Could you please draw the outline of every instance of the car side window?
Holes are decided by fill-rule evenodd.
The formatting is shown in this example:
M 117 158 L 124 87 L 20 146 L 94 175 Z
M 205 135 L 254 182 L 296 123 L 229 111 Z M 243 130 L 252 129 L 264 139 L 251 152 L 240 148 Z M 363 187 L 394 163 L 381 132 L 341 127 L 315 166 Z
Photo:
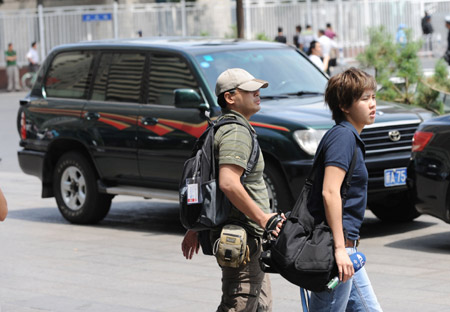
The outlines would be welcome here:
M 90 69 L 92 61 L 94 57 L 94 53 L 89 51 L 76 51 L 72 52 L 64 52 L 57 55 L 54 59 L 46 76 L 44 85 L 46 91 L 47 97 L 54 97 L 80 99 L 85 99 L 86 97 L 90 82 Z
M 170 106 L 174 106 L 174 89 L 193 89 L 197 92 L 199 92 L 198 84 L 190 69 L 185 61 L 181 57 L 174 55 L 152 54 L 150 60 L 149 80 L 148 99 L 148 103 Z
M 102 53 L 95 78 L 91 100 L 119 102 L 130 102 L 139 103 L 140 99 L 145 61 L 145 53 L 109 53 Z

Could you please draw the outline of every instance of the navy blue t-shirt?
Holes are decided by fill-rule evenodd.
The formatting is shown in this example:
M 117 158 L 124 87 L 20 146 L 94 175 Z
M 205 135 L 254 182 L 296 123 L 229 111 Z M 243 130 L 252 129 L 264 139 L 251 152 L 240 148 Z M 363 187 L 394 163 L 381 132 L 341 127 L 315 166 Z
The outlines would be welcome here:
M 322 159 L 318 164 L 310 198 L 308 201 L 308 207 L 316 222 L 319 223 L 326 220 L 322 194 L 324 170 L 325 166 L 336 166 L 348 171 L 351 163 L 355 146 L 357 149 L 357 155 L 356 162 L 351 181 L 350 186 L 347 192 L 347 199 L 343 208 L 343 227 L 347 232 L 349 239 L 354 240 L 359 239 L 359 230 L 363 221 L 367 202 L 367 194 L 368 174 L 364 159 L 365 159 L 365 146 L 358 133 L 351 123 L 344 121 L 337 124 L 324 135 L 319 145 L 316 155 L 318 158 L 320 149 L 323 148 Z

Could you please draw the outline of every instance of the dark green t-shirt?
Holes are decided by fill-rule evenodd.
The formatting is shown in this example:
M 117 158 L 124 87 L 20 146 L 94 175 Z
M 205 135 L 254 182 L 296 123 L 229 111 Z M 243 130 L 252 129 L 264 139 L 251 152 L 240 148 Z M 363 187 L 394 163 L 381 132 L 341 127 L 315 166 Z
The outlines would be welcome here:
M 12 56 L 16 56 L 16 51 L 12 50 L 12 51 L 7 50 L 6 52 L 5 50 L 5 55 L 8 57 Z M 16 60 L 12 61 L 8 61 L 6 62 L 7 64 L 5 65 L 10 66 L 15 66 L 16 64 Z
M 242 122 L 247 127 L 237 124 L 230 124 L 222 126 L 216 131 L 214 144 L 215 146 L 215 154 L 218 161 L 219 165 L 228 164 L 236 165 L 246 170 L 248 161 L 250 157 L 252 146 L 252 137 L 248 129 L 254 132 L 254 130 L 246 118 L 237 112 L 228 110 L 223 112 L 223 115 L 218 119 L 225 118 L 235 118 Z M 249 195 L 255 202 L 265 213 L 269 213 L 270 204 L 267 189 L 263 178 L 264 162 L 263 156 L 260 149 L 260 155 L 257 163 L 252 172 L 244 179 L 243 184 L 245 189 Z M 229 217 L 231 223 L 237 223 L 244 227 L 248 233 L 254 236 L 261 236 L 264 230 L 256 223 L 246 216 L 236 208 L 233 207 Z

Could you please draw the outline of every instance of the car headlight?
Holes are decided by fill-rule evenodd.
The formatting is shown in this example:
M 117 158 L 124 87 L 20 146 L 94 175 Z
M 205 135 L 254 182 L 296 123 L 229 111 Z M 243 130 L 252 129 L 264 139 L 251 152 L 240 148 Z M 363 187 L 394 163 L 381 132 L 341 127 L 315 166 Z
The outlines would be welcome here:
M 327 130 L 321 130 L 310 129 L 306 130 L 298 130 L 293 133 L 294 138 L 301 148 L 305 152 L 310 155 L 315 155 L 317 149 L 320 141 Z

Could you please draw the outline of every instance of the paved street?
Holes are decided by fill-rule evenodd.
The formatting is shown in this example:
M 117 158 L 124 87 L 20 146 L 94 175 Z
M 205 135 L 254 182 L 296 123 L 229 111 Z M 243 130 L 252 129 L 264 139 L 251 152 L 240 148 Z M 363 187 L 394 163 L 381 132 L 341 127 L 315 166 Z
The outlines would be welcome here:
M 176 203 L 150 200 L 124 196 L 115 198 L 110 213 L 104 221 L 95 226 L 78 226 L 69 224 L 59 214 L 54 199 L 40 199 L 40 182 L 37 178 L 23 174 L 17 163 L 18 136 L 15 124 L 18 101 L 26 93 L 1 93 L 0 98 L 0 139 L 3 144 L 0 150 L 0 185 L 8 200 L 10 211 L 7 220 L 0 224 L 0 238 L 2 246 L 0 276 L 0 312 L 84 311 L 88 312 L 119 311 L 168 311 L 214 311 L 220 299 L 220 273 L 214 258 L 198 255 L 191 261 L 185 260 L 181 254 L 180 245 L 184 231 L 178 220 L 178 208 Z M 367 270 L 384 311 L 450 311 L 450 225 L 428 216 L 421 216 L 415 222 L 404 224 L 391 224 L 381 223 L 368 211 L 362 230 L 362 241 L 360 249 L 367 257 Z M 274 311 L 301 311 L 298 288 L 290 284 L 277 275 L 271 275 L 274 300 Z

